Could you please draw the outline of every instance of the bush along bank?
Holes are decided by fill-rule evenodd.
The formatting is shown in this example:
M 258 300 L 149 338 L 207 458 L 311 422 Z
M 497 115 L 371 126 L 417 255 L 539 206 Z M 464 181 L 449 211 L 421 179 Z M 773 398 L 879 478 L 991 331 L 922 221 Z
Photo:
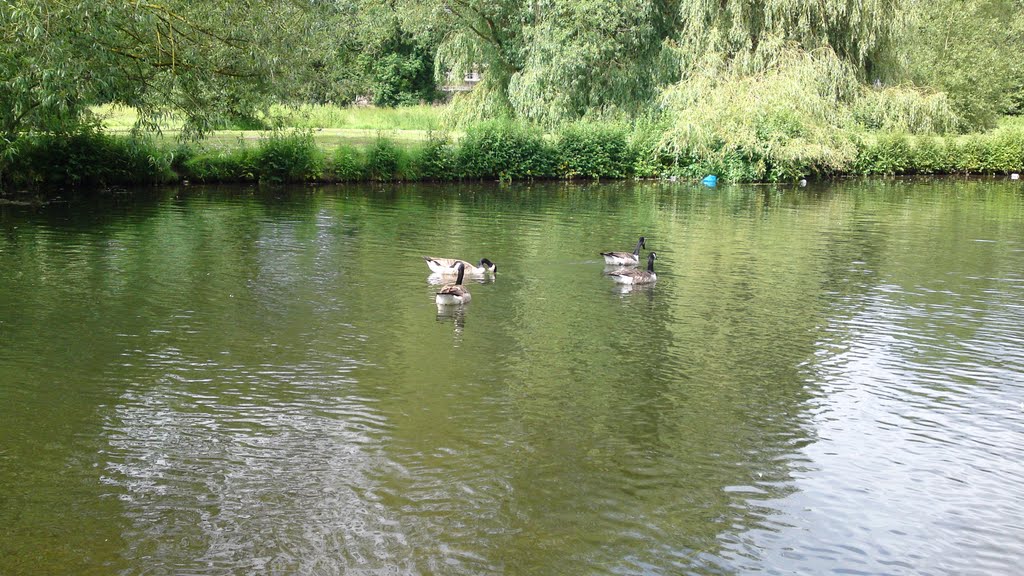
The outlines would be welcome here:
M 358 182 L 561 179 L 681 178 L 697 181 L 707 174 L 715 174 L 723 181 L 793 181 L 800 178 L 869 175 L 968 174 L 1006 174 L 1024 171 L 1024 127 L 1010 127 L 973 135 L 939 136 L 854 133 L 841 145 L 850 149 L 849 158 L 837 166 L 833 152 L 827 163 L 811 153 L 794 156 L 782 163 L 756 147 L 699 148 L 677 140 L 669 144 L 656 124 L 631 127 L 612 124 L 574 123 L 550 134 L 514 122 L 483 122 L 468 129 L 457 142 L 445 133 L 430 133 L 424 142 L 401 145 L 382 136 L 366 146 L 342 145 L 330 151 L 317 145 L 311 131 L 272 132 L 256 143 L 214 148 L 183 144 L 168 148 L 152 140 L 108 135 L 93 130 L 71 135 L 26 136 L 17 141 L 11 153 L 0 159 L 0 180 L 5 190 L 101 187 L 171 183 L 180 181 L 230 183 Z

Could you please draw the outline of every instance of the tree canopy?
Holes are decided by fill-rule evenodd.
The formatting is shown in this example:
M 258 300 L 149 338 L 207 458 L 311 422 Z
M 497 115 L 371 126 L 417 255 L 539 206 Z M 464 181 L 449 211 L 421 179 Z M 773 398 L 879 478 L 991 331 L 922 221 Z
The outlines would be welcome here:
M 406 20 L 419 22 L 418 30 L 428 30 L 438 39 L 437 77 L 458 77 L 475 70 L 484 71 L 485 78 L 480 88 L 484 94 L 473 94 L 488 115 L 501 111 L 529 120 L 552 123 L 610 109 L 634 111 L 650 102 L 655 95 L 659 77 L 656 71 L 664 40 L 671 35 L 676 9 L 673 2 L 638 0 L 549 0 L 540 2 L 524 0 L 453 0 L 441 3 L 418 0 L 396 0 L 396 6 Z
M 714 68 L 733 67 L 744 73 L 758 73 L 774 66 L 782 53 L 795 47 L 810 52 L 824 48 L 834 52 L 839 59 L 873 80 L 879 68 L 891 67 L 893 55 L 892 48 L 901 29 L 905 13 L 901 8 L 904 0 L 823 0 L 819 2 L 794 2 L 787 0 L 690 0 L 681 4 L 679 43 L 684 74 L 710 66 Z
M 457 109 L 469 119 L 505 115 L 552 125 L 585 117 L 646 114 L 670 102 L 717 101 L 693 92 L 725 86 L 782 86 L 781 77 L 799 81 L 801 74 L 781 71 L 788 66 L 806 65 L 805 92 L 848 104 L 867 94 L 875 103 L 895 94 L 918 109 L 948 107 L 961 121 L 924 123 L 930 126 L 984 126 L 999 114 L 1024 107 L 1024 68 L 1018 55 L 1024 51 L 1024 0 L 824 0 L 812 3 L 787 0 L 235 0 L 141 2 L 131 0 L 0 0 L 0 136 L 8 142 L 24 131 L 64 131 L 88 121 L 88 106 L 112 101 L 139 109 L 141 127 L 152 126 L 166 114 L 181 114 L 189 134 L 201 133 L 225 118 L 244 118 L 271 101 L 347 102 L 362 94 L 385 106 L 432 99 L 437 85 L 479 70 L 485 78 Z M 868 92 L 877 83 L 893 92 Z
M 1024 0 L 909 0 L 909 23 L 906 40 L 901 46 L 907 62 L 907 79 L 917 85 L 944 92 L 949 95 L 953 105 L 969 125 L 987 125 L 998 115 L 1010 111 L 1022 112 L 1024 101 L 1024 23 Z
M 104 102 L 120 103 L 139 109 L 142 123 L 153 123 L 166 113 L 184 114 L 187 129 L 202 131 L 219 115 L 246 114 L 259 101 L 295 83 L 296 61 L 304 57 L 310 38 L 315 36 L 315 5 L 286 0 L 243 0 L 200 2 L 169 0 L 159 3 L 120 0 L 4 0 L 0 5 L 0 133 L 9 140 L 20 130 L 65 130 L 87 115 L 87 105 Z

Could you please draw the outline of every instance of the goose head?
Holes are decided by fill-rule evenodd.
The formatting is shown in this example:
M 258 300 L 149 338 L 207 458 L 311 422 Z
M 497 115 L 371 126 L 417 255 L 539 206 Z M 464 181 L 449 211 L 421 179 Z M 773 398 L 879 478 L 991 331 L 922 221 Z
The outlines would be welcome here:
M 497 266 L 487 258 L 482 258 L 480 261 L 480 267 L 495 274 L 497 270 Z
M 640 236 L 636 246 L 633 252 L 634 255 L 638 257 L 641 249 L 646 247 L 646 240 L 644 236 Z

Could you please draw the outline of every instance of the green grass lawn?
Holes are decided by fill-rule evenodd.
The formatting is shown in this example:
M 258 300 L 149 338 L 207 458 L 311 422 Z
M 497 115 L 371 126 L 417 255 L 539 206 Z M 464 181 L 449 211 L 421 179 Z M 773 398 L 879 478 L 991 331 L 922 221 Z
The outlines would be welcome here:
M 343 144 L 362 147 L 373 142 L 379 137 L 385 137 L 399 145 L 410 145 L 425 141 L 431 131 L 444 131 L 444 107 L 423 105 L 398 108 L 346 107 L 323 105 L 306 105 L 294 107 L 274 105 L 265 119 L 268 123 L 299 129 L 310 129 L 316 143 L 326 150 L 332 150 Z M 104 104 L 93 108 L 106 131 L 113 134 L 128 132 L 137 120 L 135 109 Z M 266 130 L 219 130 L 209 133 L 202 142 L 211 147 L 230 147 L 256 141 L 266 136 Z M 182 120 L 172 117 L 161 123 L 158 139 L 172 144 L 181 133 Z
M 361 147 L 371 144 L 380 137 L 384 137 L 400 145 L 411 145 L 426 141 L 428 137 L 429 131 L 423 130 L 390 130 L 326 128 L 312 131 L 313 138 L 317 145 L 325 150 L 332 150 L 342 145 Z M 206 146 L 227 148 L 248 143 L 255 143 L 269 134 L 265 131 L 257 131 L 224 130 L 211 133 L 204 138 L 203 142 Z M 176 138 L 178 132 L 164 132 L 163 138 L 172 139 Z

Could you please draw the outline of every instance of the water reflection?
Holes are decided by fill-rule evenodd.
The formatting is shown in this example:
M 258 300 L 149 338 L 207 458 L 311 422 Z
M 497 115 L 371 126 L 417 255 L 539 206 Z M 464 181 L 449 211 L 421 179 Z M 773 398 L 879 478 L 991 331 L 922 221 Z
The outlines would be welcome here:
M 439 286 L 453 283 L 455 279 L 453 276 L 433 273 L 426 278 L 428 284 Z M 489 275 L 485 276 L 465 276 L 463 280 L 463 284 L 487 284 L 494 283 L 497 278 L 493 275 Z
M 124 395 L 108 423 L 111 460 L 107 468 L 107 482 L 119 489 L 125 516 L 132 521 L 124 536 L 130 547 L 123 553 L 140 563 L 155 557 L 168 572 L 194 571 L 200 566 L 213 573 L 239 571 L 301 573 L 325 570 L 337 573 L 364 566 L 379 554 L 378 547 L 400 544 L 401 536 L 391 528 L 398 521 L 373 503 L 372 476 L 385 464 L 380 453 L 381 441 L 387 437 L 388 421 L 351 390 L 352 380 L 344 366 L 262 364 L 259 368 L 228 364 L 198 363 L 171 349 L 147 357 L 153 380 L 138 380 Z
M 639 284 L 631 284 L 613 283 L 612 285 L 614 290 L 623 295 L 630 294 L 635 292 L 644 294 L 653 299 L 655 283 Z
M 1020 499 L 1024 389 L 1022 197 L 954 183 L 908 190 L 889 184 L 831 191 L 725 187 L 713 191 L 663 184 L 333 188 L 296 194 L 192 189 L 123 213 L 111 208 L 1 217 L 0 253 L 8 264 L 0 272 L 0 437 L 15 439 L 0 454 L 0 515 L 15 553 L 0 555 L 0 571 L 60 573 L 552 573 L 622 574 L 832 572 L 1012 573 L 1021 558 Z M 460 254 L 481 251 L 502 264 L 501 276 L 476 279 L 471 306 L 431 307 L 441 276 L 424 277 L 422 254 L 441 244 Z M 596 252 L 641 229 L 659 253 L 658 283 L 635 286 L 613 284 Z
M 453 327 L 453 333 L 460 338 L 465 327 L 466 306 L 453 306 L 437 305 L 436 318 L 439 323 L 451 323 Z

